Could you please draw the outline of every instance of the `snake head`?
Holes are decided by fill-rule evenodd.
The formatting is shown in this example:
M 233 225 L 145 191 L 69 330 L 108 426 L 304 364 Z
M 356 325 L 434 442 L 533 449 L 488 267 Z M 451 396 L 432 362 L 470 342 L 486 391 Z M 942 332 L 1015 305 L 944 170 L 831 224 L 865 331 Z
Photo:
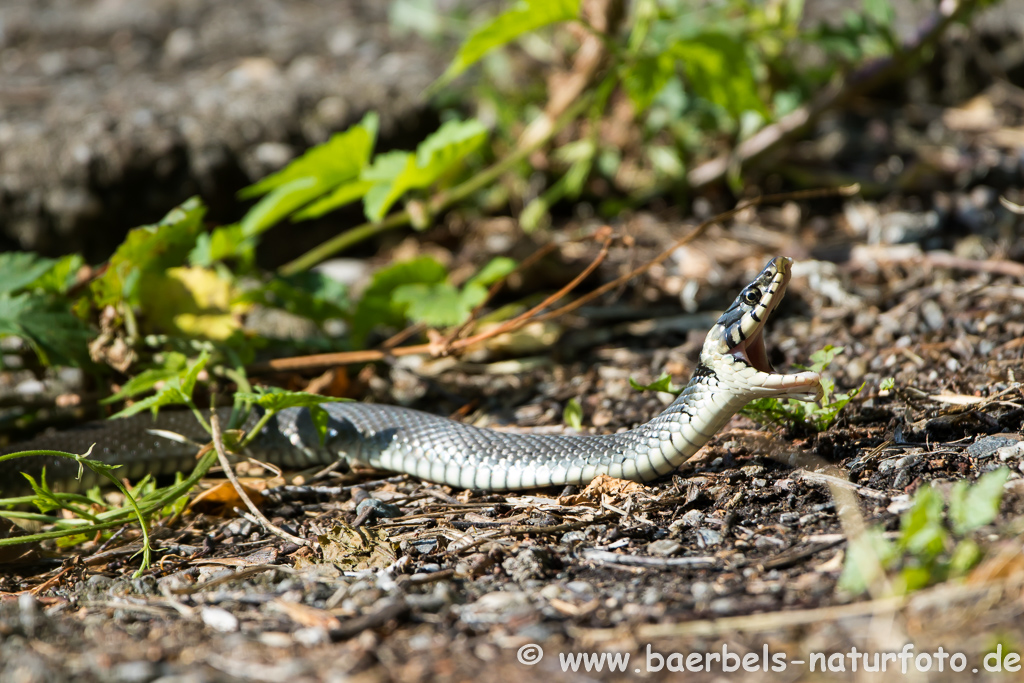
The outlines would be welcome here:
M 791 276 L 792 259 L 787 257 L 774 257 L 752 282 L 745 287 L 709 332 L 702 350 L 700 364 L 714 371 L 720 382 L 728 383 L 735 391 L 750 394 L 752 399 L 767 396 L 783 396 L 810 401 L 821 399 L 822 393 L 819 374 L 811 371 L 788 374 L 778 373 L 769 362 L 764 341 L 764 327 L 768 318 L 782 300 Z

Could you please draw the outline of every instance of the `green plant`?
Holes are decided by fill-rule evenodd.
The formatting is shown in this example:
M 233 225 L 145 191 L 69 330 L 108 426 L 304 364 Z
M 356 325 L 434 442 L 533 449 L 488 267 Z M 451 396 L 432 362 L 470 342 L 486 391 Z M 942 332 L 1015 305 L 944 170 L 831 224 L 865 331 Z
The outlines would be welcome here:
M 565 424 L 574 429 L 582 429 L 583 409 L 577 397 L 572 397 L 567 402 L 563 411 L 563 420 Z
M 864 385 L 845 393 L 835 393 L 834 379 L 823 376 L 821 382 L 823 393 L 822 398 L 816 402 L 807 402 L 789 399 L 784 402 L 776 398 L 763 398 L 752 401 L 742 410 L 743 414 L 762 424 L 775 424 L 789 429 L 808 428 L 818 432 L 827 430 L 835 420 L 842 409 L 857 395 L 863 390 Z M 802 369 L 822 373 L 829 367 L 836 356 L 843 352 L 843 347 L 826 346 L 811 355 L 812 366 L 796 365 Z
M 859 537 L 851 539 L 839 585 L 840 589 L 859 595 L 880 578 L 879 571 L 896 572 L 894 591 L 903 594 L 952 577 L 964 576 L 983 556 L 982 548 L 968 535 L 992 522 L 998 514 L 1003 492 L 1003 486 L 1009 475 L 1009 469 L 999 468 L 980 477 L 974 485 L 962 480 L 954 484 L 947 503 L 939 491 L 929 486 L 919 487 L 910 507 L 901 517 L 899 536 L 893 541 L 888 540 L 880 526 L 869 528 Z

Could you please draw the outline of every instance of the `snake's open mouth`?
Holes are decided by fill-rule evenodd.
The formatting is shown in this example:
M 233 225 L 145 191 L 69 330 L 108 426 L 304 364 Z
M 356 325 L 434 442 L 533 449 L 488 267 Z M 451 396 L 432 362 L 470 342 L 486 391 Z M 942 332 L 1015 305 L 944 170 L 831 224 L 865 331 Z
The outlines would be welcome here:
M 732 353 L 735 357 L 743 359 L 758 371 L 768 374 L 776 374 L 776 371 L 769 361 L 763 335 L 763 322 L 758 328 L 755 333 L 740 344 L 732 349 Z

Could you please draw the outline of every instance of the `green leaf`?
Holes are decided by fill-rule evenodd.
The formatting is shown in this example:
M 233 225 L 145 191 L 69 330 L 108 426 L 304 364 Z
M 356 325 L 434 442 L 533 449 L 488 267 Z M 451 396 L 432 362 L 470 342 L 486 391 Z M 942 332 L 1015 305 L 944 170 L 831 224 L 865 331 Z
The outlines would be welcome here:
M 296 179 L 275 188 L 252 207 L 240 221 L 240 226 L 243 237 L 252 237 L 265 231 L 299 208 L 304 206 L 329 190 L 334 184 L 331 177 L 306 176 Z
M 498 281 L 505 277 L 515 270 L 517 264 L 515 260 L 507 257 L 495 257 L 490 261 L 467 282 L 466 286 L 475 286 L 488 287 Z
M 884 530 L 878 526 L 865 529 L 864 533 L 850 540 L 842 572 L 837 587 L 854 595 L 859 595 L 880 578 L 880 573 L 891 566 L 898 556 L 897 548 L 884 537 Z
M 453 61 L 444 74 L 433 87 L 448 82 L 462 73 L 484 56 L 487 52 L 511 42 L 524 34 L 555 23 L 574 19 L 579 16 L 579 0 L 524 0 L 474 31 L 462 45 Z
M 633 104 L 635 113 L 639 115 L 647 111 L 657 96 L 676 72 L 676 60 L 671 52 L 663 51 L 653 55 L 645 55 L 639 58 L 633 66 L 625 71 L 623 84 Z
M 983 558 L 983 553 L 979 545 L 971 539 L 963 539 L 957 545 L 949 561 L 949 568 L 952 575 L 957 576 L 965 574 L 977 564 Z
M 944 524 L 944 504 L 941 494 L 929 485 L 919 489 L 914 498 L 911 508 L 901 515 L 901 532 L 900 545 L 913 554 L 932 559 L 944 550 L 948 534 Z
M 376 159 L 374 166 L 362 175 L 363 181 L 379 181 L 365 195 L 364 201 L 367 218 L 375 222 L 381 220 L 393 204 L 409 190 L 429 187 L 435 183 L 443 174 L 480 146 L 487 139 L 487 130 L 478 120 L 471 119 L 466 121 L 448 121 L 419 145 L 415 155 L 395 151 L 384 156 L 378 169 Z
M 160 408 L 172 405 L 185 405 L 194 408 L 192 396 L 198 376 L 209 360 L 209 354 L 204 350 L 194 361 L 166 381 L 166 385 L 156 394 L 139 401 L 113 415 L 111 419 L 128 417 L 139 413 L 147 409 L 152 411 L 155 416 Z
M 408 261 L 397 263 L 377 271 L 374 275 L 370 285 L 364 292 L 352 316 L 351 333 L 352 343 L 356 346 L 362 345 L 368 332 L 376 326 L 401 326 L 405 321 L 405 306 L 392 301 L 393 291 L 403 285 L 417 283 L 430 284 L 444 282 L 447 277 L 447 272 L 441 264 L 431 257 L 424 256 Z
M 202 228 L 202 220 L 206 210 L 200 199 L 193 197 L 171 211 L 157 224 L 137 228 L 131 231 L 109 261 L 106 271 L 92 283 L 91 289 L 97 308 L 124 302 L 136 306 L 140 303 L 138 287 L 141 275 L 145 273 L 161 273 L 168 268 L 181 265 L 193 249 Z
M 403 285 L 394 290 L 392 301 L 396 304 L 405 307 L 405 314 L 410 320 L 432 326 L 449 326 L 458 324 L 466 320 L 474 307 L 481 302 L 486 295 L 486 290 L 478 287 L 473 287 L 460 291 L 448 282 L 430 284 L 418 283 Z
M 357 179 L 368 163 L 375 143 L 379 120 L 374 112 L 369 112 L 362 121 L 344 132 L 333 135 L 327 142 L 312 148 L 281 170 L 242 190 L 239 195 L 243 198 L 265 195 L 243 218 L 240 224 L 242 235 L 247 238 L 257 235 L 323 195 L 350 184 Z
M 323 180 L 324 184 L 332 188 L 343 182 L 356 178 L 368 162 L 376 139 L 378 120 L 376 113 L 370 111 L 362 121 L 345 131 L 334 135 L 326 142 L 312 148 L 279 171 L 271 174 L 241 191 L 238 195 L 243 199 L 263 195 L 301 179 L 315 178 Z
M 747 110 L 754 110 L 767 117 L 769 113 L 757 93 L 757 85 L 747 60 L 744 45 L 736 39 L 721 33 L 705 33 L 695 37 L 676 41 L 672 46 L 672 53 L 682 61 L 690 84 L 696 94 L 726 110 L 735 117 Z
M 577 430 L 582 428 L 583 410 L 578 398 L 574 397 L 567 402 L 563 411 L 563 421 L 569 426 Z
M 237 392 L 238 400 L 248 401 L 263 408 L 268 411 L 275 413 L 288 408 L 311 408 L 316 407 L 324 403 L 343 402 L 351 401 L 351 399 L 331 397 L 303 392 L 290 391 L 274 387 L 257 387 L 255 392 Z
M 0 337 L 14 335 L 24 339 L 34 351 L 42 363 L 47 365 L 60 364 L 84 365 L 89 363 L 87 347 L 92 334 L 86 324 L 70 312 L 70 304 L 52 296 L 24 293 L 13 296 L 6 292 L 0 295 Z
M 647 385 L 642 385 L 638 383 L 631 377 L 629 379 L 630 385 L 634 390 L 643 391 L 654 391 L 670 393 L 678 395 L 682 392 L 682 387 L 676 385 L 672 382 L 671 375 L 664 373 L 657 380 Z
M 78 273 L 84 264 L 84 258 L 79 254 L 70 254 L 57 260 L 50 269 L 29 285 L 29 289 L 37 289 L 56 294 L 65 294 L 76 283 Z M 0 267 L 0 273 L 4 269 Z
M 182 392 L 191 399 L 199 374 L 206 365 L 209 360 L 209 355 L 207 351 L 203 350 L 200 355 L 187 369 L 182 377 L 181 384 Z
M 242 268 L 250 267 L 255 258 L 255 239 L 244 235 L 240 224 L 235 223 L 216 228 L 211 233 L 202 233 L 197 237 L 195 245 L 188 255 L 188 261 L 191 265 L 208 268 L 217 262 L 232 258 L 239 259 Z
M 159 393 L 136 402 L 113 415 L 109 419 L 116 419 L 129 417 L 150 409 L 154 415 L 163 407 L 174 405 L 189 405 L 191 398 L 183 393 L 179 385 L 175 383 L 164 387 Z
M 889 0 L 864 0 L 863 5 L 865 14 L 873 21 L 880 26 L 885 27 L 891 26 L 895 17 L 895 13 L 892 5 Z
M 291 276 L 274 278 L 262 286 L 244 293 L 239 300 L 246 303 L 258 303 L 264 306 L 278 308 L 319 323 L 332 318 L 347 318 L 347 289 L 345 285 L 319 272 L 307 271 Z
M 989 524 L 994 521 L 999 511 L 1003 493 L 1003 487 L 1009 475 L 1009 471 L 1005 466 L 985 474 L 974 484 L 970 486 L 963 480 L 957 482 L 951 491 L 949 513 L 954 532 L 961 536 L 969 532 Z
M 117 393 L 99 401 L 103 404 L 113 403 L 152 390 L 157 384 L 179 377 L 187 366 L 187 359 L 185 355 L 177 352 L 168 352 L 161 367 L 150 368 L 143 371 L 128 380 Z
M 57 262 L 51 259 L 40 258 L 37 254 L 26 252 L 8 252 L 0 254 L 0 294 L 13 293 L 28 286 L 53 268 Z
M 307 220 L 319 217 L 329 212 L 362 198 L 376 184 L 372 181 L 356 180 L 339 186 L 328 195 L 312 203 L 291 217 L 293 221 Z

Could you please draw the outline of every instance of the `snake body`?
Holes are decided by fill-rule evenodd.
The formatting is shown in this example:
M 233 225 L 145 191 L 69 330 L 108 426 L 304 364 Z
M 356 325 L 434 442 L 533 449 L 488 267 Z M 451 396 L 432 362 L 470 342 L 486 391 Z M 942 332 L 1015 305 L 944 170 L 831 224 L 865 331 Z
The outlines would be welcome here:
M 307 408 L 286 409 L 273 417 L 249 446 L 248 456 L 284 466 L 313 466 L 343 458 L 457 487 L 493 490 L 512 490 L 552 485 L 586 484 L 600 474 L 646 482 L 671 472 L 704 445 L 738 410 L 755 398 L 781 395 L 810 401 L 820 397 L 820 376 L 814 372 L 777 374 L 768 363 L 763 340 L 764 323 L 783 297 L 790 277 L 791 258 L 777 257 L 745 288 L 707 334 L 695 372 L 676 400 L 654 419 L 631 430 L 611 435 L 543 435 L 502 432 L 468 425 L 408 408 L 362 403 L 324 403 L 328 416 L 327 435 L 322 444 Z M 18 450 L 39 449 L 82 451 L 95 441 L 95 458 L 125 467 L 118 473 L 129 478 L 191 469 L 196 447 L 169 438 L 152 428 L 175 432 L 194 440 L 205 440 L 191 414 L 165 413 L 155 423 L 147 415 L 45 436 L 19 446 Z M 15 486 L 18 470 L 37 474 L 46 464 L 48 480 L 62 482 L 63 488 L 77 489 L 93 484 L 88 478 L 75 482 L 78 464 L 63 458 L 30 458 L 0 463 L 0 490 Z

